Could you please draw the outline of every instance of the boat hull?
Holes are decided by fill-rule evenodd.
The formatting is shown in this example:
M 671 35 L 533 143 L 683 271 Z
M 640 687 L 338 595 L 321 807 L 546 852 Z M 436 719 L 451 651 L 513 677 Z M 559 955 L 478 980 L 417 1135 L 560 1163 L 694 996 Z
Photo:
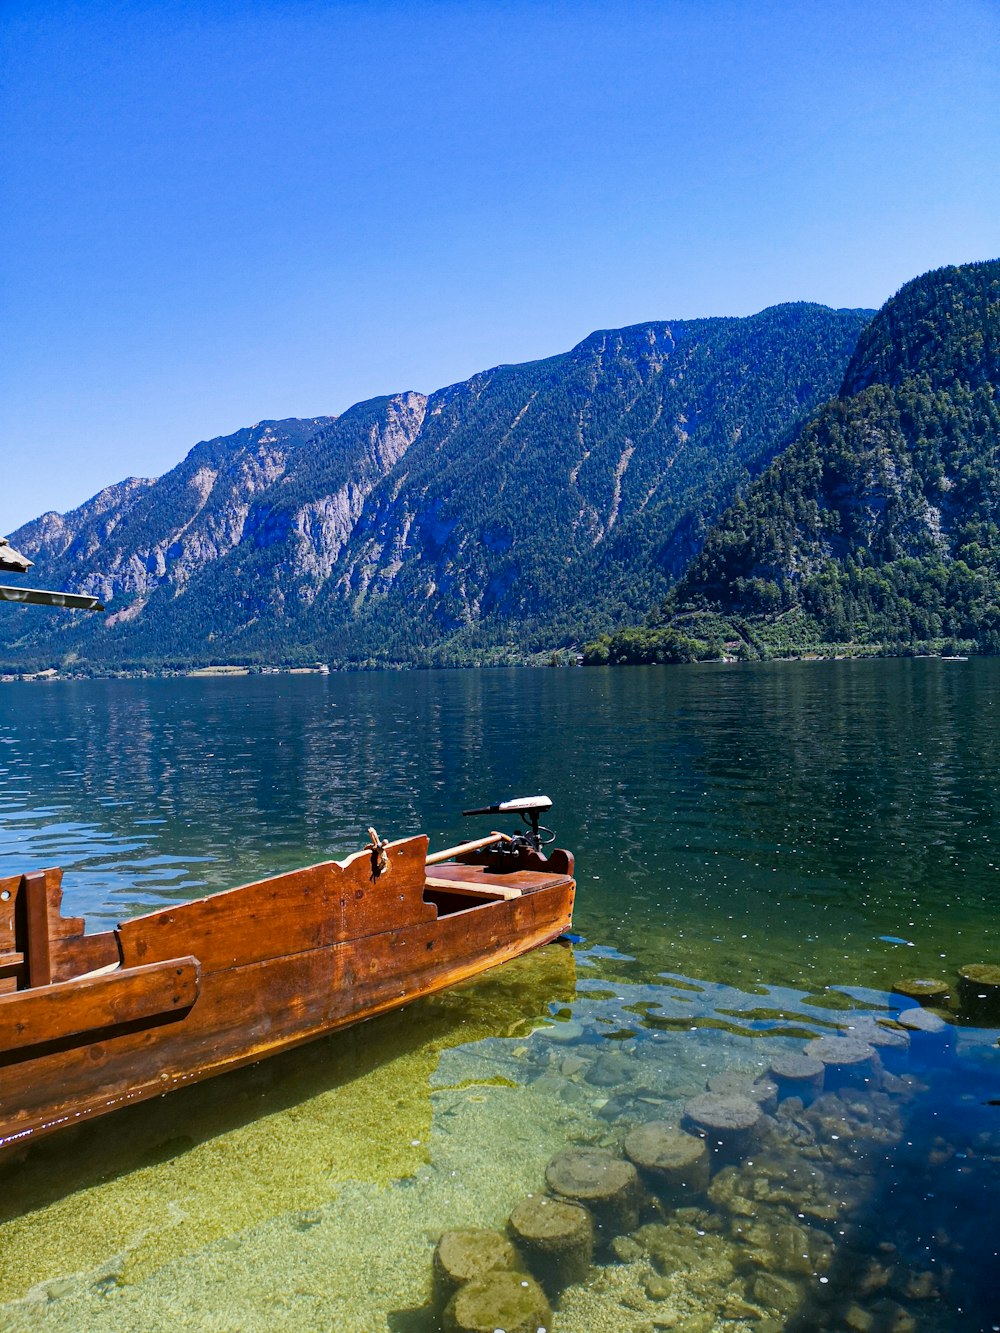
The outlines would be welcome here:
M 428 878 L 425 837 L 389 845 L 389 871 L 379 876 L 372 858 L 363 853 L 343 863 L 329 862 L 129 921 L 112 933 L 119 961 L 37 987 L 25 976 L 19 989 L 0 995 L 0 1149 L 255 1061 L 444 989 L 558 938 L 571 925 L 574 893 L 571 858 L 559 852 L 550 861 L 533 854 L 523 868 L 505 874 L 489 863 L 438 865 Z M 70 969 L 71 937 L 50 953 L 56 972 Z M 104 955 L 91 944 L 82 950 L 89 961 Z

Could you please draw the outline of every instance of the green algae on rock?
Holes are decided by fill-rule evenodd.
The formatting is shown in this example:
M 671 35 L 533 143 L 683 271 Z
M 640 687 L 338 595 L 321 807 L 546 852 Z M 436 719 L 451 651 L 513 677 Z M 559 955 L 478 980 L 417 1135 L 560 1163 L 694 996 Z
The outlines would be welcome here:
M 529 1194 L 516 1205 L 509 1218 L 508 1227 L 519 1249 L 523 1253 L 532 1272 L 547 1290 L 553 1293 L 572 1283 L 584 1281 L 592 1263 L 595 1241 L 593 1223 L 589 1212 L 581 1205 L 539 1194 Z
M 556 1155 L 547 1166 L 545 1174 L 547 1184 L 554 1193 L 574 1202 L 583 1204 L 592 1212 L 604 1242 L 609 1242 L 612 1236 L 633 1230 L 637 1226 L 640 1190 L 638 1176 L 632 1164 L 603 1149 L 565 1149 Z
M 952 988 L 950 984 L 944 980 L 931 978 L 905 978 L 894 982 L 891 988 L 892 992 L 928 1004 L 941 1004 L 949 998 Z
M 961 1006 L 964 1013 L 971 1017 L 989 1021 L 1000 1019 L 1000 966 L 983 964 L 971 964 L 959 968 L 959 991 Z
M 436 1303 L 442 1306 L 453 1296 L 457 1288 L 494 1270 L 515 1268 L 518 1258 L 515 1248 L 507 1238 L 496 1232 L 478 1228 L 468 1228 L 445 1232 L 435 1249 L 433 1262 Z
M 708 1185 L 710 1168 L 708 1153 L 704 1139 L 690 1134 L 666 1122 L 650 1121 L 635 1127 L 627 1133 L 624 1143 L 625 1153 L 646 1178 L 656 1193 L 678 1199 L 690 1198 L 702 1192 Z
M 444 1333 L 512 1333 L 545 1333 L 552 1322 L 552 1310 L 541 1288 L 534 1279 L 523 1273 L 496 1270 L 472 1281 L 459 1289 L 445 1310 L 443 1320 Z

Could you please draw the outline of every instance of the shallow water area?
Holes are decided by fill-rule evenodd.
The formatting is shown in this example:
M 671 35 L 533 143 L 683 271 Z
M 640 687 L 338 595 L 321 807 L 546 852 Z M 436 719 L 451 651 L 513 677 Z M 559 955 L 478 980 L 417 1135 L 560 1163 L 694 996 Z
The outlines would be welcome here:
M 945 1023 L 914 1021 L 915 1002 L 889 992 L 900 977 L 954 977 L 961 964 L 997 961 L 994 756 L 1000 670 L 992 663 L 812 663 L 745 670 L 554 671 L 6 687 L 0 697 L 1 873 L 60 862 L 66 869 L 67 911 L 85 912 L 94 929 L 135 912 L 352 849 L 369 821 L 390 837 L 426 830 L 437 847 L 467 835 L 459 807 L 535 788 L 553 796 L 559 841 L 577 852 L 579 945 L 552 947 L 442 996 L 268 1062 L 50 1140 L 1 1172 L 0 1329 L 314 1329 L 428 1333 L 441 1325 L 432 1298 L 432 1253 L 443 1231 L 464 1225 L 501 1230 L 518 1201 L 545 1188 L 547 1166 L 559 1152 L 593 1150 L 624 1159 L 628 1131 L 650 1122 L 697 1135 L 688 1110 L 709 1085 L 759 1090 L 773 1063 L 821 1038 L 877 1043 L 873 1062 L 826 1068 L 822 1089 L 780 1081 L 748 1140 L 713 1145 L 709 1182 L 680 1201 L 644 1170 L 635 1219 L 602 1229 L 588 1275 L 558 1293 L 549 1333 L 661 1329 L 991 1329 L 1000 1322 L 995 1239 L 1000 1162 L 1000 1034 L 950 1001 Z

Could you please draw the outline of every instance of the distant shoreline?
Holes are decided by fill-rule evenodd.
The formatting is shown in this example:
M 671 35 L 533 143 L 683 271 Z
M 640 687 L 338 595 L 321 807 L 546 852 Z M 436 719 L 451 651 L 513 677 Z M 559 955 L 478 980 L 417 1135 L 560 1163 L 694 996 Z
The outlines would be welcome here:
M 0 674 L 0 684 L 30 683 L 41 684 L 95 680 L 210 679 L 220 680 L 262 676 L 320 676 L 398 672 L 559 668 L 580 666 L 613 668 L 644 667 L 717 667 L 853 661 L 934 660 L 949 662 L 966 662 L 983 654 L 946 653 L 933 651 L 889 652 L 879 645 L 857 645 L 854 651 L 816 652 L 746 659 L 729 656 L 690 662 L 653 662 L 649 661 L 585 662 L 578 660 L 540 660 L 536 657 L 516 662 L 476 662 L 427 665 L 404 663 L 373 665 L 262 666 L 226 665 L 186 668 L 129 668 L 73 672 L 50 669 L 34 672 Z

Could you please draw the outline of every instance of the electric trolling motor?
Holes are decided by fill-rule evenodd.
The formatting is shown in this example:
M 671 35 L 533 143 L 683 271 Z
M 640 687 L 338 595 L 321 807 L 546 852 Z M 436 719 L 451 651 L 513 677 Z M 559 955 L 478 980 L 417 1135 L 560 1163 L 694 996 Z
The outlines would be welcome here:
M 463 816 L 470 816 L 505 813 L 518 813 L 524 824 L 529 827 L 529 831 L 515 833 L 509 842 L 500 843 L 498 851 L 516 854 L 521 849 L 531 849 L 537 852 L 555 840 L 555 832 L 539 823 L 540 814 L 552 808 L 552 800 L 546 796 L 516 798 L 475 809 L 463 810 Z

